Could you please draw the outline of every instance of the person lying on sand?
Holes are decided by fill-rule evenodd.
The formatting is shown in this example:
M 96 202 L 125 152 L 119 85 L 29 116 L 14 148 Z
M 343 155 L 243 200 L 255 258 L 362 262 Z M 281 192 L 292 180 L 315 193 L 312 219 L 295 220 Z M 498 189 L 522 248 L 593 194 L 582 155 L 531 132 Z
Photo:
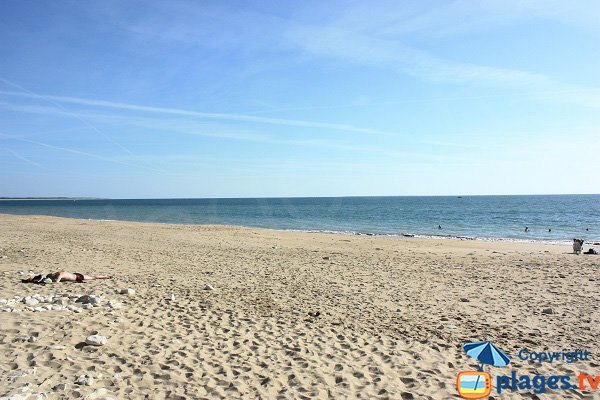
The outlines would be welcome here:
M 85 281 L 101 279 L 112 279 L 112 276 L 90 275 L 84 275 L 80 273 L 72 273 L 64 271 L 60 271 L 48 274 L 45 278 L 41 275 L 31 276 L 26 279 L 22 280 L 22 282 L 27 283 L 37 283 L 41 284 L 52 283 L 57 283 L 63 281 L 81 282 Z
M 105 279 L 111 279 L 111 276 L 105 276 L 85 275 L 78 273 L 72 273 L 64 271 L 61 271 L 46 275 L 48 279 L 49 277 L 53 282 L 57 283 L 63 281 L 70 281 L 81 282 L 90 280 Z

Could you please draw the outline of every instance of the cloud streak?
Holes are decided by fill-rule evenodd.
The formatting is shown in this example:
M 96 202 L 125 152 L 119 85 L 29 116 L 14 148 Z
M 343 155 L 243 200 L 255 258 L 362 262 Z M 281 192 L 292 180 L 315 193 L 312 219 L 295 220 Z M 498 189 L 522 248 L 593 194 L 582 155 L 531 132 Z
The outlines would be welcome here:
M 4 91 L 0 91 L 0 94 L 29 97 L 34 98 L 50 99 L 56 102 L 114 109 L 128 111 L 134 111 L 147 113 L 191 117 L 196 118 L 221 120 L 285 126 L 318 129 L 323 129 L 339 131 L 351 133 L 368 134 L 387 136 L 396 136 L 397 133 L 388 132 L 375 129 L 356 127 L 348 124 L 330 123 L 326 123 L 293 119 L 272 118 L 238 114 L 201 112 L 172 108 L 158 107 L 93 99 L 88 99 L 73 97 L 42 95 Z

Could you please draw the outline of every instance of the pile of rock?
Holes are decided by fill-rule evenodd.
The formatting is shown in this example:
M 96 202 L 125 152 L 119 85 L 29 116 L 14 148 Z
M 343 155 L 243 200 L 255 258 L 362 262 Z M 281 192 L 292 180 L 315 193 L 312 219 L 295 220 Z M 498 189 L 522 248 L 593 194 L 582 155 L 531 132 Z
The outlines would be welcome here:
M 25 311 L 36 312 L 59 311 L 74 312 L 78 313 L 96 307 L 104 307 L 112 309 L 117 309 L 123 307 L 120 302 L 113 300 L 104 300 L 102 296 L 93 294 L 89 295 L 61 294 L 47 295 L 34 294 L 26 297 L 15 296 L 9 299 L 0 298 L 0 312 L 20 312 Z

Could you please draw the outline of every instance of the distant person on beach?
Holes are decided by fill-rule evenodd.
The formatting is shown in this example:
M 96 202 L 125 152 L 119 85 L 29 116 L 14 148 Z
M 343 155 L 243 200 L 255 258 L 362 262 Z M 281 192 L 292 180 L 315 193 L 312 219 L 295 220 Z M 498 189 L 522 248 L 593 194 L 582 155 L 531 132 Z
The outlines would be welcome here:
M 442 230 L 440 229 L 442 229 L 441 225 L 438 225 L 438 229 Z
M 527 226 L 525 228 L 525 232 L 528 232 L 529 230 Z
M 550 229 L 549 227 L 548 232 L 551 232 L 551 228 Z
M 573 252 L 576 254 L 580 254 L 582 251 L 584 240 L 582 239 L 573 239 Z
M 79 273 L 74 273 L 63 271 L 59 271 L 57 272 L 48 274 L 45 278 L 43 275 L 39 275 L 22 280 L 22 282 L 27 283 L 37 283 L 41 284 L 52 283 L 57 283 L 62 281 L 67 282 L 79 282 L 102 279 L 112 279 L 112 276 L 90 275 L 86 275 Z

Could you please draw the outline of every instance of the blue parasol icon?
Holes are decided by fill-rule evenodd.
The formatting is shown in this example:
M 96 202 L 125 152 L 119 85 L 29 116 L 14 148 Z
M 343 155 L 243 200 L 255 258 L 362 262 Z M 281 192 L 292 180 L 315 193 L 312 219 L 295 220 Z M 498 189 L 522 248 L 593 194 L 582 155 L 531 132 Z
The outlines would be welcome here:
M 494 366 L 507 366 L 510 362 L 510 358 L 502 351 L 492 343 L 488 341 L 480 342 L 465 343 L 463 346 L 464 351 L 470 356 L 476 359 L 481 363 L 477 370 L 483 371 L 483 364 L 486 364 Z M 480 376 L 478 375 L 475 385 L 477 388 Z
M 470 356 L 478 360 L 482 364 L 479 368 L 481 371 L 483 364 L 495 366 L 507 366 L 510 362 L 510 358 L 501 350 L 492 343 L 488 341 L 483 342 L 465 343 L 463 347 L 465 352 Z

